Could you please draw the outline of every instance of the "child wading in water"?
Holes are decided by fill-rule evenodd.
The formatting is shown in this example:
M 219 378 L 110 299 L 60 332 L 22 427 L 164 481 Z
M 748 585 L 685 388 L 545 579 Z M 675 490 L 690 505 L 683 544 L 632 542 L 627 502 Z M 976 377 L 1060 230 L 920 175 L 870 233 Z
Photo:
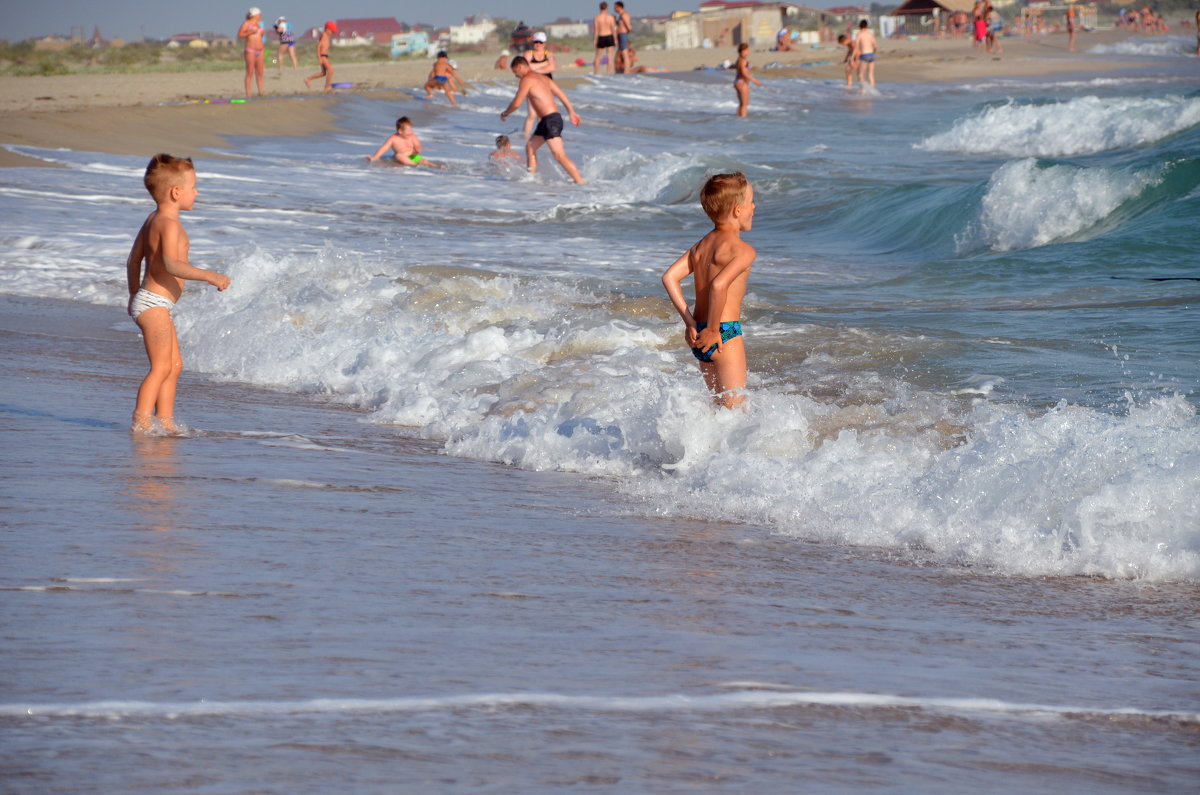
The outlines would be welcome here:
M 737 116 L 745 118 L 748 114 L 748 109 L 750 93 L 749 83 L 753 82 L 757 86 L 762 86 L 761 82 L 751 75 L 748 57 L 749 44 L 743 43 L 738 46 L 737 59 L 735 66 L 736 74 L 734 85 L 738 98 Z
M 413 124 L 406 115 L 396 120 L 396 132 L 386 140 L 373 156 L 367 156 L 368 162 L 375 162 L 391 149 L 393 153 L 393 162 L 398 165 L 405 166 L 412 166 L 425 165 L 444 169 L 446 167 L 423 158 L 421 141 L 414 132 Z
M 465 92 L 465 88 L 454 67 L 449 60 L 448 55 L 445 51 L 439 51 L 426 83 L 423 86 L 427 93 L 427 99 L 433 100 L 433 90 L 443 90 L 452 105 L 457 105 L 455 97 L 455 83 L 459 91 Z
M 753 188 L 741 172 L 711 176 L 701 190 L 701 204 L 715 227 L 670 266 L 662 276 L 662 282 L 671 301 L 685 323 L 684 339 L 697 360 L 706 383 L 720 405 L 731 409 L 743 402 L 747 370 L 740 315 L 750 270 L 756 255 L 755 250 L 740 238 L 740 233 L 751 230 L 755 209 Z M 694 309 L 689 312 L 681 283 L 689 274 L 693 275 L 696 299 Z
M 191 159 L 158 154 L 150 161 L 144 176 L 144 185 L 157 204 L 157 209 L 149 215 L 139 231 L 127 260 L 129 294 L 128 312 L 142 332 L 151 368 L 139 388 L 131 430 L 143 433 L 152 431 L 155 417 L 166 432 L 177 432 L 173 417 L 177 383 L 183 366 L 176 332 L 171 313 L 183 290 L 185 280 L 206 281 L 222 291 L 229 287 L 230 279 L 225 275 L 193 266 L 188 262 L 189 238 L 180 221 L 180 212 L 191 210 L 197 197 L 196 176 Z M 146 271 L 142 277 L 142 261 Z

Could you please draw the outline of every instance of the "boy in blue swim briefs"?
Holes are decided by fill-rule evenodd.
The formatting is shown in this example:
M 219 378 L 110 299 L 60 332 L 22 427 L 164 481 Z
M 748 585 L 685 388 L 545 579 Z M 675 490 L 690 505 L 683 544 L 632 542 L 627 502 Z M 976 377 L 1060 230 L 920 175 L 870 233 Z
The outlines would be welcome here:
M 740 233 L 751 230 L 755 209 L 753 188 L 741 172 L 711 176 L 701 190 L 701 204 L 715 227 L 671 265 L 663 274 L 662 281 L 670 300 L 685 323 L 684 338 L 698 362 L 707 386 L 714 394 L 718 404 L 731 408 L 743 403 L 747 369 L 740 317 L 741 306 L 746 292 L 749 273 L 756 256 L 755 250 L 740 238 Z M 683 294 L 682 282 L 689 274 L 693 276 L 696 298 L 694 307 L 690 312 Z
M 443 90 L 452 105 L 457 105 L 455 97 L 455 84 L 461 92 L 465 88 L 448 56 L 447 51 L 439 51 L 426 83 L 423 86 L 427 93 L 427 99 L 433 100 L 433 90 Z

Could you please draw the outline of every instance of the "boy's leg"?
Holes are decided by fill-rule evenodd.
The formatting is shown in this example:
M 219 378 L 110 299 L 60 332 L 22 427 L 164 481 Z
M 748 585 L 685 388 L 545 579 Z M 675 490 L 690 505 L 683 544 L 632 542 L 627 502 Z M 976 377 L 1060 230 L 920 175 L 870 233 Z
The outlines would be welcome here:
M 444 88 L 445 93 L 449 100 L 452 105 L 456 105 L 457 103 L 454 96 L 454 90 L 448 81 Z
M 156 407 L 160 417 L 173 418 L 173 408 L 177 382 L 182 366 L 176 332 L 169 310 L 163 307 L 154 307 L 141 312 L 136 321 L 142 332 L 150 368 L 138 390 L 135 411 L 135 429 L 149 429 L 149 418 L 155 414 Z
M 334 70 L 331 64 L 328 64 L 325 68 L 325 86 L 324 90 L 329 93 L 332 89 L 332 86 Z
M 566 154 L 562 137 L 554 137 L 546 142 L 556 160 L 577 184 L 582 184 L 584 180 L 575 165 Z
M 160 388 L 156 403 L 156 417 L 167 432 L 173 432 L 177 430 L 173 417 L 178 382 L 183 368 L 182 359 L 176 331 L 171 321 L 172 352 L 171 357 L 171 372 Z
M 727 408 L 732 408 L 742 403 L 745 397 L 743 393 L 747 377 L 747 369 L 743 337 L 736 337 L 722 344 L 722 351 L 713 354 L 711 362 L 698 362 L 706 383 L 717 399 L 715 401 Z

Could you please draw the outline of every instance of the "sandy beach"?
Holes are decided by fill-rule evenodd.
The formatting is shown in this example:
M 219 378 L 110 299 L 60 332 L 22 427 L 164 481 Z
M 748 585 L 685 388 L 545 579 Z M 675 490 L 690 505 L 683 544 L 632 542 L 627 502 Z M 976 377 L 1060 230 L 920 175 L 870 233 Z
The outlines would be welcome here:
M 266 99 L 244 104 L 211 101 L 241 97 L 243 70 L 221 72 L 102 74 L 0 78 L 0 144 L 79 149 L 120 154 L 149 154 L 170 144 L 171 151 L 182 155 L 214 157 L 211 149 L 222 147 L 222 135 L 307 135 L 332 130 L 336 125 L 329 108 L 339 94 L 419 87 L 428 72 L 428 61 L 403 60 L 377 63 L 336 65 L 335 79 L 354 86 L 337 90 L 332 98 L 307 90 L 302 79 L 308 67 L 280 74 L 268 67 Z M 1081 36 L 1077 53 L 1066 52 L 1064 35 L 1004 39 L 1004 56 L 993 56 L 974 50 L 967 39 L 888 40 L 882 43 L 877 76 L 881 85 L 893 81 L 969 81 L 987 77 L 1043 75 L 1076 72 L 1105 72 L 1149 66 L 1150 60 L 1088 54 L 1091 47 L 1128 38 L 1124 31 L 1102 31 Z M 763 51 L 752 54 L 759 79 L 800 75 L 820 80 L 842 78 L 841 49 L 832 44 L 820 48 L 783 53 Z M 733 50 L 642 50 L 639 60 L 646 65 L 672 72 L 718 66 Z M 459 70 L 466 82 L 513 79 L 507 72 L 495 69 L 495 55 L 459 56 Z M 0 167 L 51 165 L 4 149 L 0 151 Z M 561 68 L 559 78 L 589 75 L 590 61 L 587 66 Z

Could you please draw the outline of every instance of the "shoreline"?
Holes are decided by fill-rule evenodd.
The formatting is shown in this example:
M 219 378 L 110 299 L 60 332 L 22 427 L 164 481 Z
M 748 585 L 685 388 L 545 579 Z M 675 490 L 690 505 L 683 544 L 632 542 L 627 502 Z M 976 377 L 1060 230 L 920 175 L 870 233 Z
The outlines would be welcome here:
M 54 163 L 10 151 L 5 146 L 27 146 L 148 155 L 166 148 L 178 155 L 199 158 L 232 156 L 213 151 L 228 148 L 225 136 L 311 135 L 338 129 L 333 111 L 341 96 L 419 87 L 428 73 L 428 60 L 335 64 L 335 81 L 354 83 L 329 95 L 306 90 L 302 78 L 311 65 L 278 74 L 269 66 L 264 84 L 269 95 L 236 105 L 226 100 L 241 96 L 243 70 L 120 74 L 86 74 L 0 78 L 0 167 L 57 167 Z M 1141 57 L 1122 58 L 1086 52 L 1094 45 L 1126 40 L 1133 35 L 1123 31 L 1098 31 L 1082 35 L 1077 53 L 1065 52 L 1066 34 L 1004 39 L 1004 54 L 996 57 L 975 51 L 968 39 L 887 40 L 881 43 L 877 83 L 970 81 L 990 78 L 1122 71 L 1151 67 L 1163 60 Z M 766 51 L 752 53 L 756 76 L 763 80 L 798 76 L 821 80 L 842 80 L 842 47 L 827 44 L 811 49 L 783 53 Z M 733 49 L 642 50 L 638 61 L 664 71 L 645 73 L 650 76 L 719 66 Z M 460 56 L 458 69 L 466 82 L 512 80 L 510 72 L 495 69 L 496 55 Z M 590 75 L 590 59 L 584 67 L 566 66 L 571 56 L 586 57 L 587 53 L 564 53 L 557 78 L 567 86 Z

